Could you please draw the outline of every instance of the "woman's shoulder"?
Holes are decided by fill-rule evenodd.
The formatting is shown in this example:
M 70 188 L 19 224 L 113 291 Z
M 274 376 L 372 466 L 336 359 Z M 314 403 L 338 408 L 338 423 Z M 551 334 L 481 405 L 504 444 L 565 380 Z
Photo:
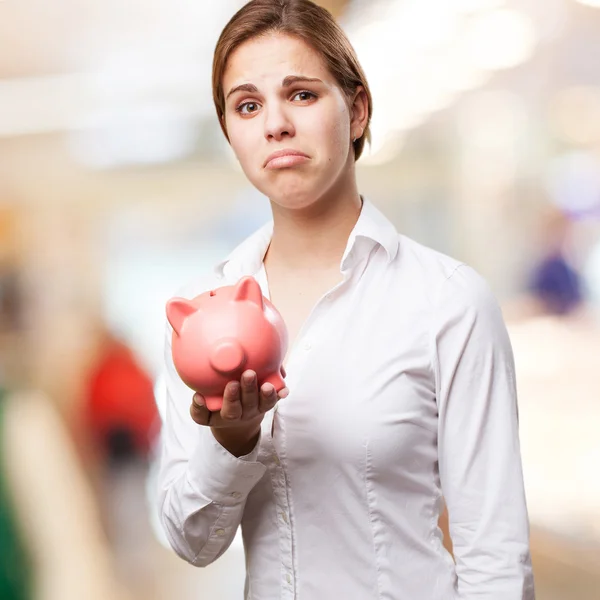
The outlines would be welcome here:
M 445 279 L 452 276 L 454 271 L 465 263 L 451 256 L 429 246 L 423 244 L 404 234 L 398 234 L 400 251 L 399 256 L 402 267 L 406 268 L 410 267 L 421 270 L 424 276 L 436 279 Z
M 464 305 L 477 306 L 497 303 L 488 281 L 473 267 L 467 263 L 421 243 L 403 234 L 399 234 L 401 267 L 413 270 L 415 276 L 417 272 L 429 290 L 433 290 L 437 301 L 454 301 Z

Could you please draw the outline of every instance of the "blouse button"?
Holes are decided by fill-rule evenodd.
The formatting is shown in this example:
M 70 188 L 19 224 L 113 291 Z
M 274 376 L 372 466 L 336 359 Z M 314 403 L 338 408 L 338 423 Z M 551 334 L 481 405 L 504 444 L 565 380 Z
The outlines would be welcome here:
M 225 535 L 225 530 L 223 529 L 217 529 L 215 533 L 216 533 L 217 536 L 222 537 Z
M 238 499 L 241 497 L 241 493 L 237 492 L 232 492 L 231 495 L 233 498 Z

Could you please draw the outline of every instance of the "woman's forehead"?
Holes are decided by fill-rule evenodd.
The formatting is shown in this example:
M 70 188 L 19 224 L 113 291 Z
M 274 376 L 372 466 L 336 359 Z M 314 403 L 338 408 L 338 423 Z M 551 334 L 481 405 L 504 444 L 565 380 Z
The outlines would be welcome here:
M 223 78 L 223 86 L 225 95 L 231 87 L 246 83 L 252 83 L 259 87 L 261 83 L 266 84 L 281 83 L 286 76 L 294 75 L 320 79 L 326 83 L 333 80 L 321 55 L 309 45 L 299 38 L 283 34 L 271 34 L 250 39 L 243 43 L 230 55 Z

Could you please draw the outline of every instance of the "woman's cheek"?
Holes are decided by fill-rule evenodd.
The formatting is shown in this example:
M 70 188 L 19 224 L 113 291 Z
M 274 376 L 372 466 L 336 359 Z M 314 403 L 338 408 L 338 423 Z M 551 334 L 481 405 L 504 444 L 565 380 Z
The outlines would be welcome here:
M 253 170 L 252 159 L 256 160 L 256 151 L 253 152 L 249 137 L 237 136 L 238 132 L 231 132 L 230 137 L 231 145 L 235 155 L 240 163 L 244 171 L 248 171 L 249 169 Z
M 329 148 L 331 152 L 337 153 L 346 143 L 342 144 L 342 140 L 345 139 L 346 135 L 347 126 L 344 120 L 344 115 L 332 111 L 331 117 L 328 127 L 323 127 L 322 122 L 319 131 L 320 136 L 324 145 Z

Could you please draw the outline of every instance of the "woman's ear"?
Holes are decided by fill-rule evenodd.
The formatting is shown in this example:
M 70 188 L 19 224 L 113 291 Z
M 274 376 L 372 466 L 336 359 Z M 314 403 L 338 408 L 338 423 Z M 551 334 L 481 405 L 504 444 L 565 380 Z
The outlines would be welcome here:
M 351 107 L 351 135 L 353 139 L 361 138 L 367 126 L 369 107 L 367 94 L 363 86 L 357 86 L 353 99 Z

